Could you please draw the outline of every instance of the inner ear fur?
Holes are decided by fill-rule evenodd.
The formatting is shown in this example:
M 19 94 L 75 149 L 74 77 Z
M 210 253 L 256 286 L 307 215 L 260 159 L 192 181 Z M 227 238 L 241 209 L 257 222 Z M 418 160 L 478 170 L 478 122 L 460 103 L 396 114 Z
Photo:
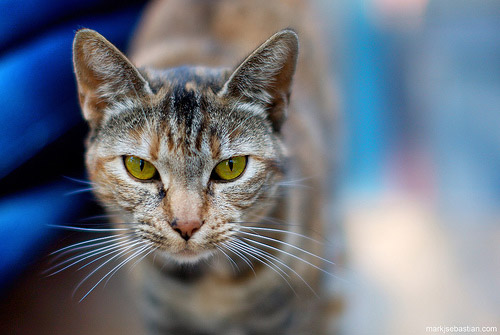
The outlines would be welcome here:
M 104 116 L 104 112 L 110 105 L 127 97 L 139 97 L 151 92 L 147 82 L 132 63 L 111 43 L 98 33 L 90 29 L 81 29 L 76 33 L 73 44 L 73 64 L 78 88 L 79 100 L 84 117 L 92 127 L 97 126 Z

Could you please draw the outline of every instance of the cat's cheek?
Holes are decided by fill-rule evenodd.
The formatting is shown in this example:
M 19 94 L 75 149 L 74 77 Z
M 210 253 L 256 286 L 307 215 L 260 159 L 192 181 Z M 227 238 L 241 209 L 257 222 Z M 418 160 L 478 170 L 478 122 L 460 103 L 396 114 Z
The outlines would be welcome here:
M 233 220 L 224 220 L 216 219 L 218 220 L 209 219 L 201 228 L 190 240 L 190 248 L 194 251 L 202 254 L 206 252 L 216 252 L 217 247 L 230 240 L 234 234 L 238 229 L 237 223 L 234 223 Z

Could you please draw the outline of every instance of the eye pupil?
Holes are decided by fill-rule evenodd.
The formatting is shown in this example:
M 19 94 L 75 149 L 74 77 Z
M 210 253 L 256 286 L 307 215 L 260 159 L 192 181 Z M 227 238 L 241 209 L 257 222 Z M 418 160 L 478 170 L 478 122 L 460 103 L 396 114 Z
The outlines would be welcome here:
M 233 171 L 233 167 L 234 165 L 233 160 L 232 158 L 228 160 L 228 166 L 231 171 Z
M 141 171 L 143 171 L 145 164 L 144 160 L 142 159 L 140 159 L 139 166 Z

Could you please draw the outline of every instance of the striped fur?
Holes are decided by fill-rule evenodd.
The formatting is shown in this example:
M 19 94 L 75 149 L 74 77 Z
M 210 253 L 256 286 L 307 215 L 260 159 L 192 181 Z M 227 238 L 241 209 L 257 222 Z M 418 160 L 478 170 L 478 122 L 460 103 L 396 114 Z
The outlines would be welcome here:
M 96 32 L 84 28 L 77 33 L 74 44 L 74 63 L 83 115 L 91 127 L 87 143 L 86 165 L 96 196 L 108 210 L 119 213 L 115 225 L 133 227 L 135 238 L 149 242 L 156 250 L 134 271 L 147 326 L 151 334 L 320 334 L 325 331 L 325 307 L 328 299 L 321 291 L 321 275 L 325 272 L 322 244 L 310 237 L 313 231 L 320 235 L 324 228 L 322 212 L 325 159 L 318 141 L 321 128 L 311 129 L 311 120 L 295 110 L 293 97 L 290 108 L 291 85 L 298 58 L 298 41 L 295 31 L 283 30 L 273 35 L 232 70 L 210 60 L 194 67 L 171 63 L 167 69 L 156 69 L 157 63 L 140 60 L 145 46 L 138 42 L 131 55 L 141 67 L 137 68 L 123 54 Z M 242 176 L 231 182 L 218 182 L 211 179 L 213 169 L 220 162 L 233 156 L 248 156 L 248 164 Z M 126 170 L 123 159 L 128 154 L 150 161 L 157 169 L 159 178 L 147 182 L 135 180 Z M 179 216 L 199 220 L 203 224 L 187 241 L 171 227 Z M 154 21 L 158 13 L 186 6 L 208 6 L 196 0 L 158 2 L 146 17 Z M 295 106 L 308 105 L 311 112 L 328 103 L 300 94 Z M 286 180 L 313 175 L 309 188 L 285 188 Z M 211 2 L 212 11 L 232 6 L 221 0 Z M 137 36 L 145 42 L 149 39 L 146 27 Z M 299 81 L 305 76 L 299 69 Z

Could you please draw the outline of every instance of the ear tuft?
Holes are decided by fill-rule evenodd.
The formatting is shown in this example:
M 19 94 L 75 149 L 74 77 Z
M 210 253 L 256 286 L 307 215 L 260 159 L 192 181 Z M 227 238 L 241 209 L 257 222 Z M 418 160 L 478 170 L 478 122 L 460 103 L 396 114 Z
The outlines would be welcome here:
M 272 123 L 275 130 L 279 131 L 286 115 L 286 109 L 288 105 L 292 81 L 295 70 L 298 54 L 298 39 L 297 35 L 294 31 L 287 29 L 275 34 L 271 37 L 258 48 L 239 65 L 232 74 L 219 93 L 220 96 L 237 99 L 237 101 L 249 103 L 256 103 L 265 109 L 268 117 Z
M 77 83 L 80 102 L 83 114 L 91 127 L 97 126 L 103 118 L 105 109 L 114 103 L 129 97 L 139 97 L 151 92 L 147 82 L 135 67 L 117 48 L 98 33 L 89 29 L 82 29 L 76 32 L 73 44 L 73 62 Z

